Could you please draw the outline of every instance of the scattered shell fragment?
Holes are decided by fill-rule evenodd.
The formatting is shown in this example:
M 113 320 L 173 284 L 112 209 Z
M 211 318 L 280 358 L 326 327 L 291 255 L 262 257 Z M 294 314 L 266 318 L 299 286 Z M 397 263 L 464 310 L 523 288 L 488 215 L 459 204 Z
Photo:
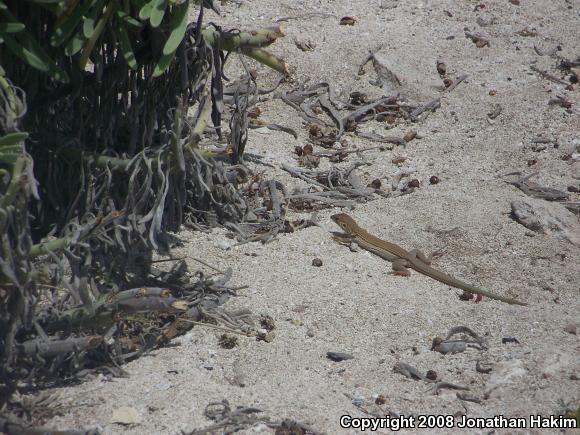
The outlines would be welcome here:
M 316 48 L 316 44 L 310 40 L 301 40 L 295 39 L 294 41 L 296 46 L 301 50 L 305 52 L 312 51 Z
M 353 358 L 355 357 L 350 354 L 342 352 L 327 352 L 327 358 L 333 361 L 338 362 L 344 361 L 346 360 L 355 359 Z
M 482 18 L 483 17 L 479 17 L 476 19 L 476 23 L 481 27 L 486 27 L 490 25 L 492 23 L 489 21 L 487 21 Z
M 538 32 L 537 31 L 533 29 L 530 29 L 527 27 L 515 33 L 518 35 L 524 37 L 534 37 L 538 36 Z
M 413 179 L 408 182 L 408 187 L 411 188 L 418 188 L 420 187 L 420 183 L 418 179 Z
M 354 91 L 350 93 L 349 98 L 351 104 L 354 105 L 363 105 L 368 104 L 368 98 L 367 94 L 358 91 Z M 363 72 L 364 74 L 364 69 Z
M 238 345 L 238 337 L 234 336 L 235 335 L 222 334 L 220 337 L 218 342 L 219 346 L 225 349 L 232 349 Z
M 487 114 L 488 118 L 492 120 L 498 117 L 502 112 L 502 106 L 499 104 L 495 104 L 492 110 L 492 111 Z
M 446 64 L 443 62 L 439 60 L 438 62 L 437 60 L 436 66 L 437 72 L 438 72 L 440 76 L 444 76 L 446 74 L 447 70 Z
M 358 20 L 354 17 L 349 16 L 345 16 L 340 19 L 340 25 L 354 25 L 357 21 Z
M 473 33 L 466 30 L 465 32 L 465 36 L 470 39 L 474 42 L 477 48 L 482 48 L 486 46 L 490 46 L 490 43 L 488 39 L 484 36 L 478 33 Z
M 415 138 L 416 138 L 417 135 L 417 131 L 415 130 L 410 130 L 403 136 L 403 140 L 408 143 L 409 142 Z
M 265 332 L 258 332 L 256 339 L 259 341 L 263 341 L 267 343 L 272 343 L 275 337 L 275 332 L 272 331 L 264 333 Z
M 493 370 L 493 366 L 491 363 L 482 361 L 483 360 L 477 360 L 476 363 L 476 372 L 480 373 L 487 374 L 491 373 Z

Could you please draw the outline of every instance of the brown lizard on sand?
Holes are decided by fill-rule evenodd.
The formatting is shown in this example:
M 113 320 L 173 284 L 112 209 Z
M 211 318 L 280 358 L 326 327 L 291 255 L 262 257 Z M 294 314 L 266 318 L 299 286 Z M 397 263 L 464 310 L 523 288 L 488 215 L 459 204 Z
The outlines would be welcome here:
M 393 273 L 408 276 L 409 274 L 408 268 L 411 268 L 425 275 L 448 285 L 479 295 L 485 296 L 510 304 L 526 306 L 527 304 L 516 300 L 498 295 L 463 282 L 441 271 L 435 269 L 430 266 L 431 257 L 427 257 L 418 250 L 407 251 L 399 246 L 381 239 L 372 235 L 362 228 L 348 215 L 342 213 L 331 216 L 331 219 L 346 233 L 340 237 L 349 241 L 354 242 L 364 249 L 376 255 L 393 263 Z

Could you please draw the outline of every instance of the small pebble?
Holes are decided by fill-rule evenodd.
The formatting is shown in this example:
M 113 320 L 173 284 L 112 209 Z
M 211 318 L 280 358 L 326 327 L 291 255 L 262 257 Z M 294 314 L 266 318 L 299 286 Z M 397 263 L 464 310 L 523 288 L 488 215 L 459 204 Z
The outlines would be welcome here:
M 356 18 L 348 16 L 347 16 L 340 18 L 340 25 L 349 25 L 351 26 L 355 24 L 357 20 L 356 19 Z
M 382 405 L 386 403 L 386 399 L 384 395 L 382 393 L 375 398 L 375 404 L 380 405 Z
M 327 358 L 333 361 L 338 362 L 344 361 L 347 360 L 354 359 L 354 356 L 351 355 L 347 353 L 339 352 L 327 352 Z
M 436 380 L 437 378 L 437 373 L 433 370 L 428 370 L 425 377 L 428 379 L 432 380 Z
M 577 326 L 574 324 L 570 323 L 565 326 L 564 331 L 571 334 L 576 335 L 577 335 Z
M 403 140 L 405 140 L 405 142 L 409 142 L 414 139 L 417 135 L 417 131 L 415 130 L 410 130 L 404 135 Z
M 418 188 L 420 187 L 420 183 L 418 179 L 413 179 L 409 181 L 408 186 L 410 188 Z

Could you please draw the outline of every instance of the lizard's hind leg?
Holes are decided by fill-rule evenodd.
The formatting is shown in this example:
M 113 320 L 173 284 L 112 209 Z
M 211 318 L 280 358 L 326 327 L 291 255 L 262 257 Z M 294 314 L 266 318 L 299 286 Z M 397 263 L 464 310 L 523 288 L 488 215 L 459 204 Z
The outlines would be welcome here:
M 421 251 L 417 249 L 413 249 L 409 251 L 409 255 L 419 260 L 428 265 L 430 265 L 431 264 L 433 259 L 438 258 L 444 255 L 444 251 L 435 251 L 428 256 L 427 256 Z
M 402 258 L 392 261 L 392 267 L 393 271 L 388 273 L 390 274 L 398 276 L 403 276 L 407 277 L 410 276 L 410 271 L 408 270 L 409 264 L 408 260 Z
M 430 265 L 434 254 L 427 256 L 421 251 L 417 249 L 413 249 L 409 251 L 409 255 L 414 258 L 419 260 L 424 263 L 428 265 Z

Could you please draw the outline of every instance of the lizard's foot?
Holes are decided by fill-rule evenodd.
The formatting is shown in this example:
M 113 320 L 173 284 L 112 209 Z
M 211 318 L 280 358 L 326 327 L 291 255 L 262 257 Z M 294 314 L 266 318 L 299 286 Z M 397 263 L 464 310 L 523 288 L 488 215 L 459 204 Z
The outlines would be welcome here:
M 353 238 L 343 233 L 336 233 L 336 232 L 332 234 L 332 236 L 333 240 L 342 245 L 346 246 L 350 246 L 353 242 Z
M 408 271 L 405 271 L 396 270 L 389 272 L 390 275 L 399 276 L 408 277 L 412 274 Z
M 445 250 L 441 249 L 442 250 L 439 250 L 432 252 L 428 258 L 431 260 L 433 260 L 441 257 L 445 255 L 446 254 Z
M 402 276 L 406 277 L 410 276 L 410 272 L 408 268 L 409 266 L 409 262 L 405 259 L 401 258 L 393 260 L 392 263 L 392 272 L 388 273 L 397 276 Z

